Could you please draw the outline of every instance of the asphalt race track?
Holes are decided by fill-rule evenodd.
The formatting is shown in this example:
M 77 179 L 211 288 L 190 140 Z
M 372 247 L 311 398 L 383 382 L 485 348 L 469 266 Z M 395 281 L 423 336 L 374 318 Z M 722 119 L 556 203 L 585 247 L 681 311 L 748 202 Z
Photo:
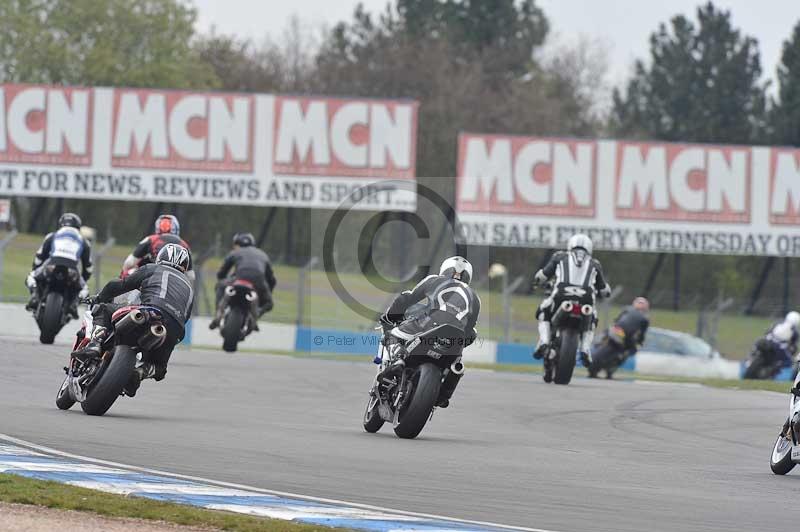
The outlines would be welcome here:
M 121 398 L 104 418 L 86 417 L 76 405 L 69 413 L 57 410 L 53 401 L 63 375 L 66 348 L 36 345 L 33 341 L 0 339 L 0 432 L 63 451 L 140 466 L 271 489 L 446 516 L 567 532 L 684 530 L 688 531 L 777 530 L 796 527 L 800 472 L 780 478 L 771 474 L 767 460 L 787 406 L 787 397 L 776 393 L 720 390 L 696 386 L 579 380 L 564 388 L 546 384 L 532 375 L 468 371 L 449 410 L 439 410 L 417 441 L 398 440 L 388 426 L 379 435 L 364 434 L 360 422 L 367 390 L 374 372 L 372 364 L 193 350 L 175 352 L 167 379 L 163 383 L 145 382 L 135 399 Z

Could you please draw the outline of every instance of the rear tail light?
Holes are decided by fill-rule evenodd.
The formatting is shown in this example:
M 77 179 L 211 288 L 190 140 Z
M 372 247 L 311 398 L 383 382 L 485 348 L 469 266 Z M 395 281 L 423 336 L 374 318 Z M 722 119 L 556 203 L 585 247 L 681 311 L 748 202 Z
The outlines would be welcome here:
M 593 308 L 590 304 L 586 304 L 581 307 L 581 312 L 584 316 L 588 316 L 592 314 L 593 312 Z

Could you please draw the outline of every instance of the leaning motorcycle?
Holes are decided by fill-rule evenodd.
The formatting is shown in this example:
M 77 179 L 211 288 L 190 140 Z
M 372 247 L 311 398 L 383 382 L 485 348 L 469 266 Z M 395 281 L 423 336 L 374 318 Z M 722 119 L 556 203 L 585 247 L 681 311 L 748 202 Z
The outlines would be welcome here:
M 625 361 L 629 356 L 632 351 L 626 348 L 626 333 L 620 326 L 614 325 L 608 329 L 605 333 L 592 347 L 592 361 L 588 369 L 589 377 L 596 378 L 600 371 L 606 371 L 606 379 L 611 379 L 614 373 Z
M 552 381 L 557 384 L 567 385 L 571 380 L 576 363 L 578 349 L 583 334 L 591 328 L 594 317 L 594 298 L 591 291 L 578 286 L 559 284 L 552 296 L 556 306 L 551 322 L 551 337 L 550 348 L 544 358 L 545 371 L 544 378 L 545 382 L 549 382 L 548 377 L 552 375 Z
M 128 306 L 117 310 L 112 316 L 113 330 L 103 344 L 101 357 L 83 362 L 70 356 L 69 365 L 65 368 L 66 376 L 57 394 L 56 403 L 59 409 L 66 410 L 72 407 L 76 402 L 80 402 L 82 410 L 89 415 L 104 415 L 121 395 L 126 395 L 125 388 L 137 368 L 148 361 L 148 353 L 160 347 L 166 339 L 167 333 L 160 310 L 146 306 Z M 84 324 L 77 336 L 73 351 L 84 347 L 88 344 L 94 318 L 89 310 L 84 316 Z
M 419 435 L 442 399 L 450 399 L 442 396 L 444 390 L 453 390 L 463 375 L 465 369 L 461 361 L 465 338 L 464 331 L 452 325 L 438 325 L 406 342 L 403 348 L 393 357 L 385 344 L 386 332 L 381 340 L 381 363 L 375 380 L 369 391 L 369 396 L 362 424 L 367 432 L 376 433 L 387 422 L 392 424 L 396 435 L 401 438 L 412 439 Z
M 257 321 L 259 300 L 256 289 L 252 283 L 243 279 L 238 279 L 225 288 L 222 304 L 222 313 L 220 321 L 220 332 L 223 338 L 223 350 L 227 352 L 237 352 L 238 343 L 246 338 L 252 331 L 257 329 Z
M 753 349 L 745 362 L 743 377 L 745 379 L 772 379 L 778 375 L 783 368 L 792 366 L 792 357 L 780 343 L 766 338 L 761 338 L 755 344 Z
M 43 279 L 38 283 L 39 297 L 39 305 L 32 311 L 40 331 L 40 342 L 44 344 L 52 344 L 60 331 L 73 317 L 77 319 L 77 315 L 72 316 L 70 310 L 81 289 L 80 274 L 76 268 L 61 264 L 50 264 L 45 266 Z
M 800 374 L 795 379 L 790 392 L 788 416 L 780 430 L 774 445 L 770 459 L 770 466 L 773 473 L 780 475 L 786 474 L 793 469 L 796 464 L 800 463 L 800 387 Z

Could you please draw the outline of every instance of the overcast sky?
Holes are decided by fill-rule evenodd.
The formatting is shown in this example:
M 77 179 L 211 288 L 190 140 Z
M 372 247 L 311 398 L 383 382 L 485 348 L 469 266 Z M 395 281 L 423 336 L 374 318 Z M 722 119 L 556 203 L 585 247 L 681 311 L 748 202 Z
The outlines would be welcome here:
M 549 18 L 555 42 L 569 43 L 583 35 L 601 42 L 608 48 L 610 64 L 609 81 L 616 85 L 625 80 L 635 59 L 648 56 L 648 35 L 661 23 L 679 12 L 693 17 L 700 0 L 673 0 L 662 2 L 651 0 L 536 0 Z M 343 19 L 349 20 L 357 0 L 194 0 L 199 12 L 199 29 L 206 32 L 214 25 L 219 33 L 235 34 L 260 41 L 267 35 L 279 36 L 292 14 L 313 26 L 334 24 Z M 759 41 L 765 77 L 773 78 L 780 55 L 782 42 L 790 36 L 792 28 L 800 19 L 800 0 L 715 0 L 715 5 L 732 11 L 734 24 Z M 367 9 L 374 12 L 383 9 L 388 0 L 361 0 Z

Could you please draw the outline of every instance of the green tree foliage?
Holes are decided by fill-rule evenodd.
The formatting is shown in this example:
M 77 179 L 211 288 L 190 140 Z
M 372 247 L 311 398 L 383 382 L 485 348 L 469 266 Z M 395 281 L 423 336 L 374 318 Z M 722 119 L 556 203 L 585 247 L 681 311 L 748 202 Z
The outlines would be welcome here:
M 191 47 L 196 11 L 181 0 L 2 0 L 0 4 L 0 82 L 18 82 L 149 87 L 194 88 L 214 87 L 219 83 L 208 64 L 202 61 Z
M 781 59 L 777 72 L 778 84 L 778 101 L 773 104 L 770 115 L 770 123 L 775 135 L 775 142 L 787 145 L 800 146 L 800 22 L 794 28 L 791 38 L 784 42 Z
M 612 121 L 617 134 L 674 141 L 756 143 L 762 140 L 765 115 L 765 86 L 759 82 L 761 70 L 757 41 L 733 26 L 730 12 L 719 10 L 710 2 L 697 9 L 697 25 L 682 15 L 672 18 L 669 27 L 663 23 L 650 38 L 650 62 L 637 61 L 633 78 L 629 81 L 625 94 L 615 90 Z

